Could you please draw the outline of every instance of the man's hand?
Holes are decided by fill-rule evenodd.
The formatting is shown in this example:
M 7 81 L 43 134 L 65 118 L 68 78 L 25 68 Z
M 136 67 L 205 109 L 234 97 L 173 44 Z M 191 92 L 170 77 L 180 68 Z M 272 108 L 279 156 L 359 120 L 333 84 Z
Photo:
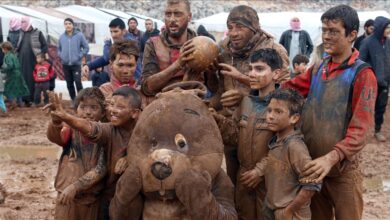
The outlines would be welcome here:
M 308 181 L 316 183 L 321 183 L 322 181 L 325 177 L 330 171 L 333 166 L 338 163 L 340 159 L 339 157 L 340 157 L 337 151 L 333 150 L 327 154 L 312 161 L 306 164 L 303 171 L 303 175 L 302 179 Z
M 242 74 L 234 67 L 228 64 L 222 63 L 221 64 L 220 62 L 219 67 L 223 69 L 220 72 L 224 75 L 229 76 L 237 80 L 239 80 L 241 78 Z
M 179 59 L 177 60 L 178 64 L 181 68 L 185 67 L 185 64 L 189 61 L 194 59 L 194 56 L 193 58 L 192 53 L 196 50 L 195 45 L 194 45 L 192 40 L 188 40 L 190 41 L 185 42 L 181 49 L 181 53 Z
M 277 208 L 274 212 L 275 218 L 275 220 L 292 220 L 293 216 L 293 214 L 289 209 L 287 206 L 286 208 L 278 209 Z
M 221 95 L 221 97 L 220 101 L 223 107 L 229 107 L 238 106 L 240 103 L 243 97 L 243 95 L 237 90 L 233 89 L 225 92 Z
M 226 117 L 216 112 L 217 111 L 213 108 L 209 108 L 209 110 L 216 121 L 216 122 L 220 122 L 226 119 Z
M 261 182 L 262 178 L 262 177 L 257 170 L 253 169 L 248 171 L 247 171 L 242 174 L 240 178 L 240 180 L 244 186 L 248 187 L 249 188 L 253 188 L 257 187 L 260 182 Z
M 121 157 L 123 158 L 120 158 L 117 162 L 115 166 L 115 171 L 114 169 L 115 174 L 121 174 L 125 171 L 128 166 L 128 163 L 126 157 Z
M 89 69 L 88 65 L 83 65 L 82 70 L 82 76 L 88 79 L 90 69 L 89 71 Z
M 76 187 L 72 184 L 71 184 L 63 190 L 60 194 L 58 199 L 60 203 L 60 204 L 67 205 L 71 203 L 71 202 L 74 198 L 77 192 L 77 191 Z

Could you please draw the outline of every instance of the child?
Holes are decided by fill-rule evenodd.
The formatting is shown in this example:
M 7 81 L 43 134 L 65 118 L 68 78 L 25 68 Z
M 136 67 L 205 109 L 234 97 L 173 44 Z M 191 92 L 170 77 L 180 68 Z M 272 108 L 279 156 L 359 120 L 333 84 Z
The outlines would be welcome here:
M 18 59 L 14 53 L 14 50 L 10 42 L 4 42 L 1 46 L 2 50 L 5 55 L 4 57 L 4 61 L 2 66 L 1 71 L 6 74 L 4 89 L 4 94 L 11 103 L 10 109 L 16 108 L 17 104 L 22 107 L 22 96 L 29 96 L 29 91 L 27 86 L 21 74 L 21 69 L 20 64 Z
M 71 128 L 67 125 L 62 123 L 61 119 L 52 114 L 52 120 L 49 124 L 47 131 L 47 136 L 49 140 L 63 147 L 63 152 L 61 157 L 57 174 L 55 180 L 55 188 L 58 192 L 57 201 L 55 211 L 55 219 L 70 219 L 85 219 L 96 220 L 99 207 L 99 194 L 102 190 L 104 186 L 102 179 L 106 173 L 106 167 L 103 147 L 99 145 L 90 142 L 78 131 Z M 79 92 L 75 101 L 75 108 L 77 116 L 89 121 L 100 121 L 105 115 L 104 97 L 99 89 L 94 87 L 85 89 Z
M 110 81 L 110 78 L 107 72 L 103 71 L 103 68 L 101 67 L 95 69 L 95 73 L 93 74 L 91 78 L 92 78 L 92 85 L 98 87 L 99 87 L 103 84 Z
M 53 69 L 50 64 L 50 63 L 46 61 L 44 53 L 39 53 L 36 55 L 36 59 L 37 63 L 33 71 L 33 77 L 35 82 L 34 97 L 34 103 L 36 106 L 40 105 L 41 101 L 41 94 L 43 91 L 44 99 L 44 104 L 48 104 L 48 96 L 47 92 L 50 88 L 50 80 L 53 78 L 54 74 Z
M 321 16 L 322 28 L 322 38 L 324 50 L 329 56 L 325 57 L 317 71 L 313 71 L 313 67 L 309 68 L 306 72 L 283 84 L 281 88 L 291 88 L 296 89 L 307 99 L 302 114 L 302 124 L 301 129 L 308 149 L 313 160 L 306 165 L 303 174 L 303 178 L 319 182 L 323 180 L 321 191 L 313 196 L 311 204 L 312 218 L 318 220 L 337 219 L 361 219 L 363 210 L 363 197 L 362 176 L 359 166 L 358 155 L 367 142 L 367 137 L 374 125 L 373 115 L 377 93 L 377 81 L 371 68 L 366 64 L 358 59 L 359 53 L 356 49 L 352 49 L 352 43 L 356 38 L 359 28 L 359 18 L 357 12 L 348 5 L 339 5 L 329 9 Z
M 110 114 L 110 123 L 98 123 L 89 121 L 85 119 L 73 116 L 64 111 L 57 95 L 51 92 L 49 96 L 56 100 L 52 102 L 54 109 L 51 114 L 57 117 L 74 129 L 78 130 L 92 141 L 99 144 L 105 148 L 108 169 L 105 187 L 102 200 L 102 214 L 105 219 L 108 219 L 108 210 L 109 204 L 114 195 L 117 181 L 127 166 L 126 155 L 126 151 L 128 143 L 137 119 L 141 111 L 141 98 L 136 90 L 127 86 L 122 86 L 113 93 L 108 107 Z
M 264 220 L 281 220 L 290 219 L 311 220 L 310 201 L 315 192 L 320 190 L 320 184 L 311 183 L 305 184 L 301 184 L 299 180 L 305 165 L 312 160 L 305 144 L 301 133 L 293 129 L 299 120 L 304 100 L 295 90 L 277 90 L 270 94 L 266 117 L 268 129 L 276 133 L 269 143 L 269 152 L 267 158 L 261 162 L 267 161 L 267 165 L 260 167 L 256 167 L 259 173 L 265 175 L 266 197 L 264 207 Z
M 222 115 L 214 114 L 216 120 L 220 129 L 225 145 L 238 146 L 237 150 L 239 163 L 239 170 L 237 174 L 236 192 L 236 205 L 238 213 L 240 219 L 261 219 L 263 202 L 265 194 L 264 182 L 255 169 L 256 164 L 260 162 L 268 153 L 268 142 L 273 135 L 272 131 L 267 130 L 267 125 L 265 121 L 266 106 L 267 106 L 266 98 L 275 88 L 275 78 L 282 70 L 283 61 L 277 51 L 273 49 L 268 48 L 255 51 L 250 58 L 249 70 L 250 86 L 252 90 L 251 95 L 244 97 L 239 108 L 233 113 L 233 119 L 226 118 Z
M 4 88 L 3 75 L 0 71 L 0 117 L 3 117 L 7 115 L 7 112 L 6 105 L 5 105 L 3 93 L 4 93 Z
M 293 69 L 291 73 L 290 72 L 290 77 L 293 78 L 300 74 L 304 73 L 306 70 L 307 64 L 309 63 L 309 59 L 307 56 L 299 54 L 298 54 L 292 59 Z

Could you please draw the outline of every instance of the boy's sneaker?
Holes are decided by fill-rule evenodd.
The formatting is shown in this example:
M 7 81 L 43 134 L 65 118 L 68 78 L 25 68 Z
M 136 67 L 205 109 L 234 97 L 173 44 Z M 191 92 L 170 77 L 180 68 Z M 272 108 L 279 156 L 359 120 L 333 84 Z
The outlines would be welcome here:
M 382 132 L 376 132 L 374 135 L 377 141 L 382 142 L 386 142 L 386 137 L 385 136 L 380 133 Z

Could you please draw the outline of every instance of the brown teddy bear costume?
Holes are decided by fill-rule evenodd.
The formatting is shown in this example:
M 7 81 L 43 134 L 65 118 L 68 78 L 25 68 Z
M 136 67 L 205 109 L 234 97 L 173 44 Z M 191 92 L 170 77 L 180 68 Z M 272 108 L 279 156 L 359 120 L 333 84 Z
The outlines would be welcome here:
M 237 214 L 234 207 L 234 190 L 233 185 L 227 175 L 221 168 L 223 153 L 223 143 L 217 126 L 206 105 L 197 95 L 203 94 L 205 89 L 204 85 L 198 82 L 186 82 L 174 84 L 164 89 L 157 99 L 147 106 L 141 115 L 135 127 L 127 150 L 129 166 L 118 181 L 115 196 L 111 202 L 110 211 L 110 219 L 139 219 L 142 214 L 143 219 L 164 219 L 168 220 L 181 219 L 237 219 Z M 177 87 L 184 87 L 196 85 L 187 91 Z

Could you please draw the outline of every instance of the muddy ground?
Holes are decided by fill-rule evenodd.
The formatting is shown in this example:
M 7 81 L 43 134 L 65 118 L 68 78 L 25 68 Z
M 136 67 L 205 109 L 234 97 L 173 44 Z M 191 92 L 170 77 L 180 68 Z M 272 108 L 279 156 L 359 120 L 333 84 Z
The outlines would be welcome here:
M 10 113 L 10 117 L 0 118 L 0 182 L 5 186 L 8 195 L 4 204 L 0 204 L 0 220 L 7 219 L 53 219 L 53 210 L 55 203 L 56 193 L 53 186 L 54 177 L 57 170 L 58 160 L 61 149 L 47 140 L 45 134 L 47 123 L 49 118 L 37 108 L 20 108 Z M 390 219 L 390 188 L 384 189 L 383 182 L 390 179 L 390 114 L 387 115 L 384 127 L 384 131 L 389 141 L 388 143 L 378 143 L 374 138 L 370 138 L 369 144 L 365 148 L 362 153 L 362 169 L 365 179 L 365 184 L 364 199 L 365 203 L 363 219 L 368 220 Z

